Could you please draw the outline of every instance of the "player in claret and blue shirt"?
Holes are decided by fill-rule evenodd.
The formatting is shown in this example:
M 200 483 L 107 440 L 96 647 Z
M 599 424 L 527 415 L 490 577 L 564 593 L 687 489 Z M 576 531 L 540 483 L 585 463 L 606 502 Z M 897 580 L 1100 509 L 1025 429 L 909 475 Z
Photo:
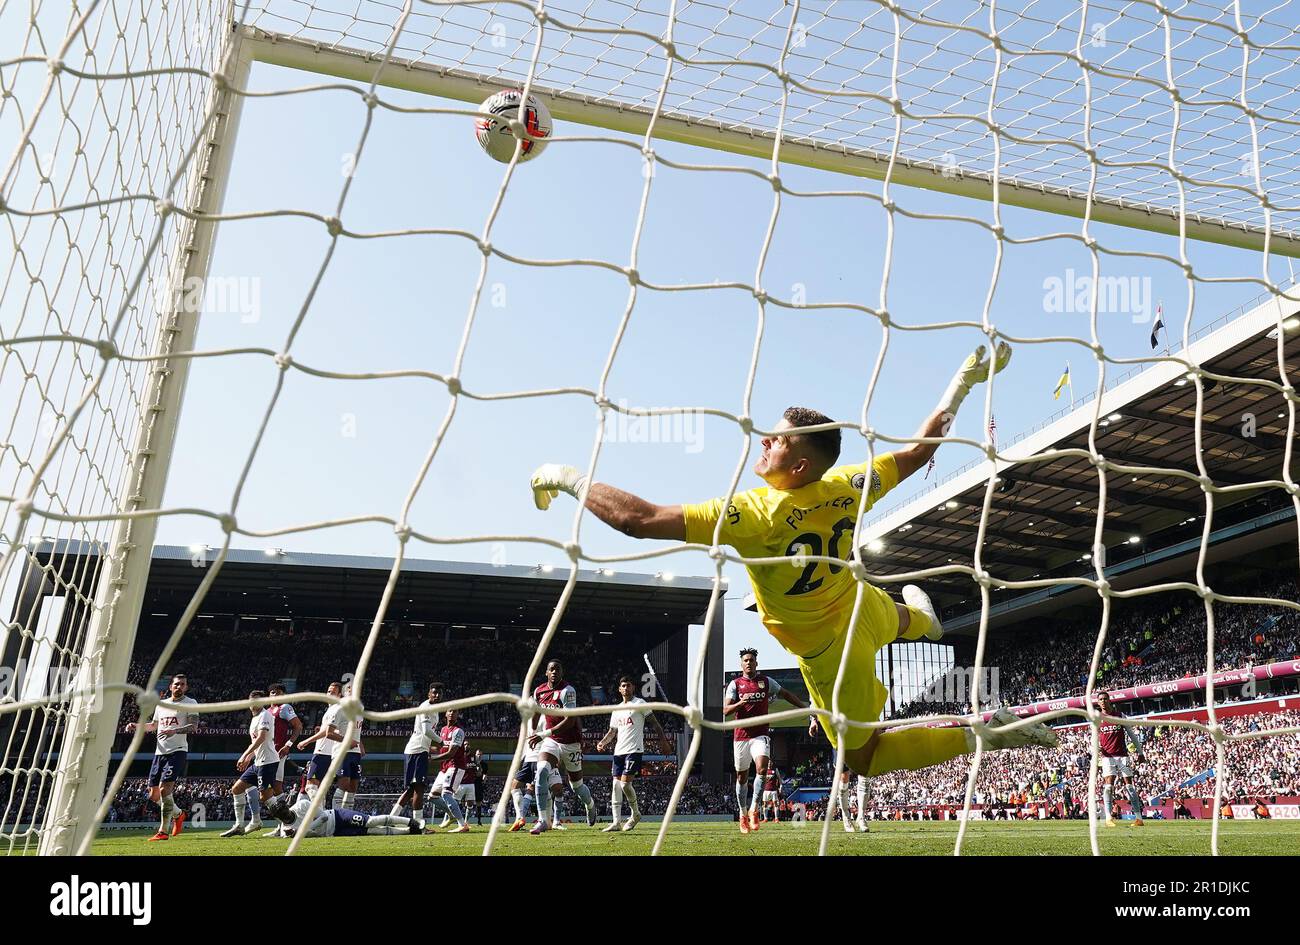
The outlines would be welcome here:
M 733 730 L 733 749 L 740 831 L 744 833 L 759 829 L 758 802 L 770 762 L 770 725 L 764 724 L 746 724 Z M 742 672 L 729 683 L 723 694 L 723 717 L 735 714 L 737 720 L 757 718 L 770 713 L 770 700 L 779 697 L 799 708 L 807 708 L 808 704 L 795 694 L 784 689 L 773 677 L 758 674 L 758 653 L 752 647 L 740 651 Z M 756 788 L 751 791 L 749 784 L 749 770 L 752 762 L 756 770 Z M 814 715 L 809 722 L 809 736 L 815 736 L 819 728 Z
M 1127 742 L 1131 742 L 1138 762 L 1144 761 L 1141 738 L 1136 730 L 1114 722 L 1102 722 L 1099 727 L 1099 752 L 1103 778 L 1103 804 L 1106 827 L 1116 827 L 1112 812 L 1114 782 L 1117 776 L 1123 780 L 1134 815 L 1132 826 L 1137 827 L 1143 826 L 1143 804 L 1134 784 L 1133 759 L 1129 755 Z M 1117 716 L 1116 711 L 1108 693 L 1103 691 L 1097 694 L 1098 708 L 1105 716 Z

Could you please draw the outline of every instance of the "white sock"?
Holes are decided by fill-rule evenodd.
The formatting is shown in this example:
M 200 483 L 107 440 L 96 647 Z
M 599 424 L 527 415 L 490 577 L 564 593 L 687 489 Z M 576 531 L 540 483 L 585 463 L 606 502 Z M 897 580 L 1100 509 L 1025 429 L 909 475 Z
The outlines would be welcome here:
M 592 811 L 595 807 L 595 802 L 592 796 L 590 789 L 584 780 L 574 787 L 574 791 L 582 802 L 585 809 Z
M 612 821 L 616 824 L 620 822 L 622 816 L 623 798 L 623 782 L 619 779 L 615 778 L 612 783 L 611 798 L 611 807 Z
M 623 784 L 623 794 L 629 804 L 630 809 L 633 816 L 639 818 L 640 813 L 637 793 L 632 782 L 627 782 Z
M 527 819 L 533 806 L 534 799 L 533 795 L 524 792 L 522 796 L 521 811 L 521 817 Z
M 535 777 L 535 795 L 538 819 L 541 823 L 549 825 L 551 813 L 550 796 L 551 768 L 550 763 L 538 761 Z
M 837 791 L 837 801 L 841 816 L 845 823 L 849 823 L 851 819 L 847 787 L 842 780 Z
M 524 819 L 523 806 L 523 793 L 520 789 L 516 788 L 511 790 L 511 797 L 515 812 L 516 820 Z
M 735 793 L 739 811 L 743 813 L 748 807 L 746 795 L 747 784 L 737 780 L 735 787 Z
M 868 788 L 867 778 L 864 776 L 858 776 L 856 782 L 856 791 L 858 811 L 858 820 L 865 823 L 866 815 L 866 804 Z
M 161 809 L 161 823 L 160 830 L 167 833 L 171 828 L 173 822 L 178 812 L 177 806 L 175 804 L 172 795 L 167 795 L 162 798 L 160 803 Z
M 395 802 L 390 811 L 390 816 L 400 816 L 405 808 L 400 802 Z
M 1104 817 L 1108 819 L 1112 817 L 1112 787 L 1103 785 L 1103 809 Z
M 236 825 L 242 825 L 245 819 L 245 815 L 248 805 L 248 800 L 246 792 L 234 795 L 234 803 L 235 821 Z
M 250 818 L 250 823 L 261 823 L 260 810 L 260 793 L 255 788 L 244 795 L 247 799 Z

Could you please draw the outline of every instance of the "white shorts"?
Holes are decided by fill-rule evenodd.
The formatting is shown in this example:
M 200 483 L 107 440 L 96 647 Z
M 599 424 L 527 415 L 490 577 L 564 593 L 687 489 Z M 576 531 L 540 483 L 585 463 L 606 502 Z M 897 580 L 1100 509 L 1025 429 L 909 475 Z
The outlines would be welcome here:
M 546 753 L 557 759 L 566 771 L 571 774 L 581 772 L 582 764 L 581 743 L 560 743 L 547 736 L 541 742 L 539 748 L 539 762 L 541 753 Z
M 460 802 L 476 803 L 476 783 L 462 784 L 455 789 L 455 799 Z
M 1104 776 L 1117 775 L 1123 777 L 1133 777 L 1133 770 L 1131 760 L 1128 755 L 1114 757 L 1102 756 L 1101 760 L 1102 772 Z
M 764 804 L 776 804 L 778 801 L 778 793 L 775 791 L 764 791 L 762 800 Z
M 465 773 L 465 769 L 455 768 L 440 771 L 433 784 L 432 790 L 434 794 L 439 794 L 445 790 L 455 792 L 460 789 L 462 779 Z
M 733 741 L 735 772 L 742 773 L 747 773 L 749 768 L 759 757 L 766 758 L 770 755 L 770 736 L 763 735 L 754 738 Z

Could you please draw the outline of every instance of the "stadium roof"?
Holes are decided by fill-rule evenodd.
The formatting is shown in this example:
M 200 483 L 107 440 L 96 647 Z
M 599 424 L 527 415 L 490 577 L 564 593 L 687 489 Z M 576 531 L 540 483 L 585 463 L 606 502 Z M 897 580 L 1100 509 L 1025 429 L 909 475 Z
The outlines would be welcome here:
M 1095 447 L 1107 464 L 1107 499 L 1103 530 L 1109 576 L 1194 554 L 1202 534 L 1205 497 L 1199 481 L 1171 471 L 1196 475 L 1197 387 L 1180 363 L 1162 362 L 1123 375 L 1102 394 Z M 1214 486 L 1239 488 L 1215 495 L 1212 541 L 1261 544 L 1296 538 L 1292 501 L 1283 488 L 1252 485 L 1281 478 L 1287 431 L 1287 405 L 1281 393 L 1245 378 L 1279 380 L 1276 333 L 1278 305 L 1271 298 L 1226 323 L 1210 325 L 1184 355 L 1205 370 L 1234 380 L 1203 378 L 1202 453 Z M 1089 429 L 1098 406 L 1091 396 L 1009 443 L 1000 444 L 994 489 L 983 549 L 984 567 L 1003 580 L 1030 580 L 1068 573 L 1094 577 L 1090 557 L 1099 500 L 1099 474 L 1088 453 Z M 881 542 L 867 557 L 869 573 L 877 577 L 959 565 L 971 566 L 991 463 L 983 457 L 866 521 L 863 543 Z M 960 572 L 926 578 L 924 584 L 947 614 L 979 613 L 978 589 L 969 575 Z M 1287 301 L 1284 349 L 1288 364 L 1300 357 L 1300 325 L 1292 326 L 1300 304 Z M 1116 466 L 1161 468 L 1161 473 L 1117 470 Z M 1028 594 L 1046 602 L 1053 594 L 1044 589 Z M 1246 413 L 1255 415 L 1253 432 L 1246 426 Z
M 392 558 L 231 549 L 198 613 L 315 619 L 372 620 L 393 564 Z M 568 569 L 409 559 L 405 559 L 385 620 L 437 624 L 545 628 L 568 576 Z M 562 621 L 562 627 L 590 629 L 628 623 L 678 626 L 702 621 L 711 593 L 712 579 L 582 570 Z M 210 568 L 218 549 L 156 546 L 154 552 L 142 615 L 165 613 L 174 619 L 189 602 L 207 571 L 193 563 L 201 553 Z M 60 542 L 66 555 L 59 569 L 72 573 L 80 549 Z M 51 553 L 48 544 L 36 553 L 42 558 Z

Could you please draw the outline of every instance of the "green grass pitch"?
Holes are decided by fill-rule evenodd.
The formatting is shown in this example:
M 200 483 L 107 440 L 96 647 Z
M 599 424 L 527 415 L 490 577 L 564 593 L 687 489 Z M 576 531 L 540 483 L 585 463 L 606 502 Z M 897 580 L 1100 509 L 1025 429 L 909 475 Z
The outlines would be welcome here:
M 816 855 L 822 824 L 768 824 L 756 834 L 742 835 L 733 823 L 693 823 L 672 824 L 663 851 L 671 855 Z M 1090 855 L 1087 821 L 974 822 L 967 833 L 963 852 L 973 855 Z M 624 856 L 649 854 L 659 825 L 647 821 L 631 833 L 607 834 L 581 824 L 534 838 L 525 832 L 499 834 L 493 851 L 501 855 L 558 854 Z M 220 839 L 217 830 L 187 830 L 179 837 L 160 842 L 146 842 L 147 832 L 106 832 L 94 844 L 97 855 L 215 856 L 283 854 L 289 842 L 260 836 Z M 846 834 L 838 823 L 832 824 L 828 851 L 834 855 L 948 855 L 953 851 L 956 823 L 873 823 L 869 834 Z M 304 839 L 298 853 L 307 855 L 421 855 L 481 855 L 487 828 L 475 826 L 469 834 L 378 837 Z M 1099 826 L 1099 846 L 1104 855 L 1168 856 L 1210 853 L 1210 821 L 1155 822 L 1140 828 Z M 1279 855 L 1300 853 L 1300 821 L 1229 821 L 1220 823 L 1219 850 L 1223 855 Z

